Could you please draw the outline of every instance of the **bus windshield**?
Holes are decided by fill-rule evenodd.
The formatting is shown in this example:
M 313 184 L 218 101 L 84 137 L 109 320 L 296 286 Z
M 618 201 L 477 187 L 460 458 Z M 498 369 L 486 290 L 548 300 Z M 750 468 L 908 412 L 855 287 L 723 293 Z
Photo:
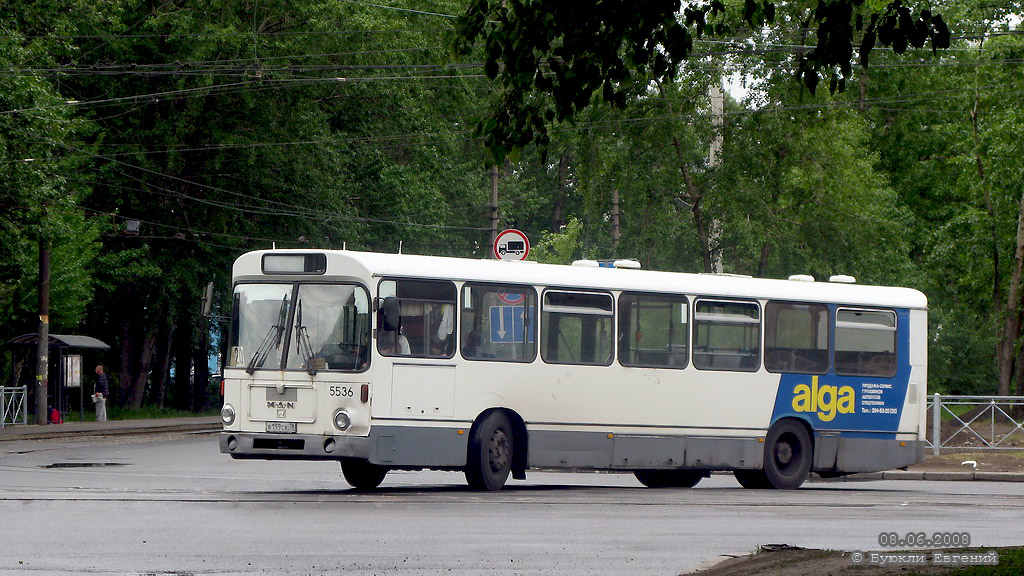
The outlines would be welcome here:
M 332 284 L 303 284 L 298 287 L 296 299 L 292 339 L 286 369 L 343 370 L 360 370 L 366 367 L 367 356 L 370 334 L 369 298 L 365 290 L 354 285 Z
M 243 367 L 251 373 L 258 369 L 306 370 L 312 374 L 320 370 L 361 370 L 366 368 L 370 335 L 369 297 L 364 288 L 349 284 L 302 284 L 240 284 L 235 287 L 228 366 Z

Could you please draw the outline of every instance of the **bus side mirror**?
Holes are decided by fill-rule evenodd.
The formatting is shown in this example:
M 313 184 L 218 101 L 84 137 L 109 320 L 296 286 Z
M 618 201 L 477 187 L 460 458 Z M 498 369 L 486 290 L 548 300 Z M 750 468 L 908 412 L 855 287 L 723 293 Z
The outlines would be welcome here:
M 384 298 L 383 311 L 383 331 L 396 331 L 399 329 L 400 317 L 400 304 L 397 297 L 390 296 Z

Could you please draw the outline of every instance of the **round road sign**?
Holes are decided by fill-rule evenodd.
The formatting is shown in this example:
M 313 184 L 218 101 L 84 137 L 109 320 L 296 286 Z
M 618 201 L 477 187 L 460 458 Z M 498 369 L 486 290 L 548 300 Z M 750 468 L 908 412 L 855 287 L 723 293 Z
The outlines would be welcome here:
M 498 293 L 497 296 L 503 303 L 511 305 L 519 305 L 523 303 L 525 299 L 526 295 L 525 293 Z
M 493 247 L 493 253 L 495 258 L 501 260 L 525 260 L 529 253 L 530 247 L 529 240 L 523 232 L 515 229 L 507 229 L 497 234 Z

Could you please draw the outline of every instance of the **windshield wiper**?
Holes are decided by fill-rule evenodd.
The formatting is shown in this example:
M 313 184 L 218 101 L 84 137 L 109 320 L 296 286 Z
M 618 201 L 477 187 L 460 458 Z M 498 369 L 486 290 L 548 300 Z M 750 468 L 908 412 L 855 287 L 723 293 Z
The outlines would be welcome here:
M 316 374 L 317 370 L 312 364 L 313 354 L 306 326 L 302 325 L 302 299 L 297 302 L 295 330 L 296 334 L 296 344 L 301 354 L 308 373 L 312 376 Z
M 288 296 L 285 295 L 282 300 L 277 324 L 271 326 L 268 332 L 251 359 L 246 368 L 246 372 L 251 376 L 256 369 L 262 367 L 271 349 L 279 349 L 284 331 L 287 315 Z

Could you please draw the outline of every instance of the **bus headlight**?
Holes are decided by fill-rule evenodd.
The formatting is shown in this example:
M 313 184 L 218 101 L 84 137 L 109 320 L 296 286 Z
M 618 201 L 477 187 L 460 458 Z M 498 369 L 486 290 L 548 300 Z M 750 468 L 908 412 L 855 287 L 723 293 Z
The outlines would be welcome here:
M 222 421 L 226 426 L 230 425 L 234 422 L 236 414 L 234 408 L 229 404 L 225 404 L 221 411 L 221 417 Z
M 351 417 L 346 411 L 342 410 L 336 413 L 334 417 L 334 426 L 341 431 L 346 431 L 351 425 Z

